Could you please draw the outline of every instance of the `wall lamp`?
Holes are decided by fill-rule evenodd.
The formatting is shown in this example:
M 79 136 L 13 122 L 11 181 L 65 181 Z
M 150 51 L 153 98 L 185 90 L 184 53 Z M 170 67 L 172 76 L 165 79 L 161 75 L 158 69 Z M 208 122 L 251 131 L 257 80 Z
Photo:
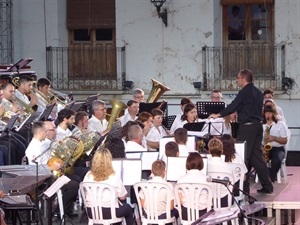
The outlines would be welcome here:
M 167 17 L 167 9 L 164 9 L 163 12 L 159 12 L 161 11 L 161 8 L 166 0 L 150 0 L 152 4 L 156 7 L 159 18 L 161 18 L 166 28 L 168 24 Z
M 196 90 L 196 94 L 199 94 L 201 90 L 202 82 L 193 82 L 194 87 L 197 91 Z
M 132 81 L 127 81 L 127 80 L 123 82 L 123 90 L 126 91 L 131 91 L 134 87 L 134 82 Z
M 282 86 L 283 90 L 288 90 L 292 89 L 293 85 L 295 82 L 292 78 L 286 77 L 285 76 L 282 80 Z

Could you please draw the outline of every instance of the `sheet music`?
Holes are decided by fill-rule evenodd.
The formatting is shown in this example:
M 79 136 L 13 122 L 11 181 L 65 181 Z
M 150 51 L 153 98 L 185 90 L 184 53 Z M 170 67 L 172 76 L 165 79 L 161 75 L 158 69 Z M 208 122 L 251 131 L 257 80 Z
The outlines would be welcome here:
M 122 167 L 122 161 L 124 160 L 120 159 L 114 159 L 112 160 L 112 164 L 115 174 L 116 172 L 116 175 L 122 179 L 122 173 L 121 175 Z
M 186 161 L 187 157 L 167 157 L 167 175 L 166 177 L 167 181 L 177 181 L 179 177 L 180 177 L 186 174 Z
M 142 170 L 151 170 L 152 168 L 152 166 L 153 162 L 157 160 L 159 155 L 159 152 L 142 152 L 142 157 L 141 155 L 142 163 Z
M 115 159 L 111 161 L 115 172 L 121 179 L 122 180 L 124 185 L 133 185 L 136 183 L 141 181 L 142 171 L 142 166 L 141 159 Z
M 45 195 L 50 198 L 51 197 L 64 185 L 68 183 L 71 180 L 66 176 L 64 175 L 60 177 L 44 192 Z
M 142 153 L 143 152 L 126 152 L 126 158 L 129 159 L 141 159 Z
M 16 129 L 17 132 L 23 129 L 25 125 L 31 123 L 36 119 L 39 117 L 40 113 L 41 112 L 35 112 L 33 113 L 25 119 L 21 125 Z
M 245 158 L 245 154 L 246 150 L 245 152 L 246 145 L 246 141 L 242 142 L 236 142 L 235 145 L 235 149 L 237 154 L 241 157 L 242 157 L 243 161 L 246 161 L 244 160 Z
M 201 138 L 208 134 L 208 132 L 204 131 L 205 132 L 201 131 L 187 131 L 188 133 L 188 135 L 196 136 L 197 137 L 201 137 Z

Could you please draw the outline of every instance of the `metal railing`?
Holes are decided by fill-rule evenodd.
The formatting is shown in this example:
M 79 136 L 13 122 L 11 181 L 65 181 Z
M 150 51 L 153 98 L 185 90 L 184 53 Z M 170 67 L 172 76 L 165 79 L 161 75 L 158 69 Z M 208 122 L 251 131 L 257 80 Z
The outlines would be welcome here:
M 109 90 L 115 91 L 124 90 L 124 81 L 126 80 L 125 53 L 125 47 L 112 48 L 98 47 L 50 47 L 52 46 L 46 48 L 46 62 L 47 78 L 51 80 L 53 88 L 60 90 L 69 90 L 74 91 L 78 90 L 82 91 L 97 90 Z
M 252 46 L 236 46 L 225 47 L 202 47 L 203 59 L 203 89 L 206 90 L 219 89 L 225 91 L 230 91 L 239 90 L 236 81 L 237 74 L 240 69 L 251 69 L 253 72 L 255 81 L 254 82 L 257 87 L 262 90 L 266 88 L 271 88 L 274 90 L 282 90 L 282 80 L 285 76 L 285 46 L 258 46 L 260 45 Z

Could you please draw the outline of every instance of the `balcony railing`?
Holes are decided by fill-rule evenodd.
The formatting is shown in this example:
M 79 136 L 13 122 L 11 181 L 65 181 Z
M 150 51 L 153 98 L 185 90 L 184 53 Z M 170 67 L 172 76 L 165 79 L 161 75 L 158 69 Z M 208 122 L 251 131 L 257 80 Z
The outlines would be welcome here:
M 69 47 L 47 47 L 46 51 L 47 55 L 46 56 L 47 78 L 51 80 L 53 88 L 60 90 L 79 91 L 98 90 L 107 91 L 105 90 L 113 91 L 124 90 L 124 83 L 126 79 L 125 62 L 125 47 L 114 48 L 94 47 L 83 47 L 79 48 Z
M 225 91 L 231 91 L 238 90 L 238 87 L 236 83 L 237 72 L 241 69 L 251 69 L 254 75 L 254 82 L 257 87 L 262 90 L 267 88 L 271 88 L 274 90 L 282 90 L 282 80 L 285 75 L 285 46 L 236 46 L 232 47 L 203 47 L 202 51 L 203 55 L 203 89 L 206 90 L 219 89 Z

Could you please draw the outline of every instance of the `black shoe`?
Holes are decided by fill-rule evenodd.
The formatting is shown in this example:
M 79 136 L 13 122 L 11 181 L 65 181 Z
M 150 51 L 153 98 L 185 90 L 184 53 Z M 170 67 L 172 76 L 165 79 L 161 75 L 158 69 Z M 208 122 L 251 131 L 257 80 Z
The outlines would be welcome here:
M 263 188 L 257 190 L 258 194 L 259 193 L 272 194 L 274 192 L 272 191 L 271 191 L 263 187 Z

